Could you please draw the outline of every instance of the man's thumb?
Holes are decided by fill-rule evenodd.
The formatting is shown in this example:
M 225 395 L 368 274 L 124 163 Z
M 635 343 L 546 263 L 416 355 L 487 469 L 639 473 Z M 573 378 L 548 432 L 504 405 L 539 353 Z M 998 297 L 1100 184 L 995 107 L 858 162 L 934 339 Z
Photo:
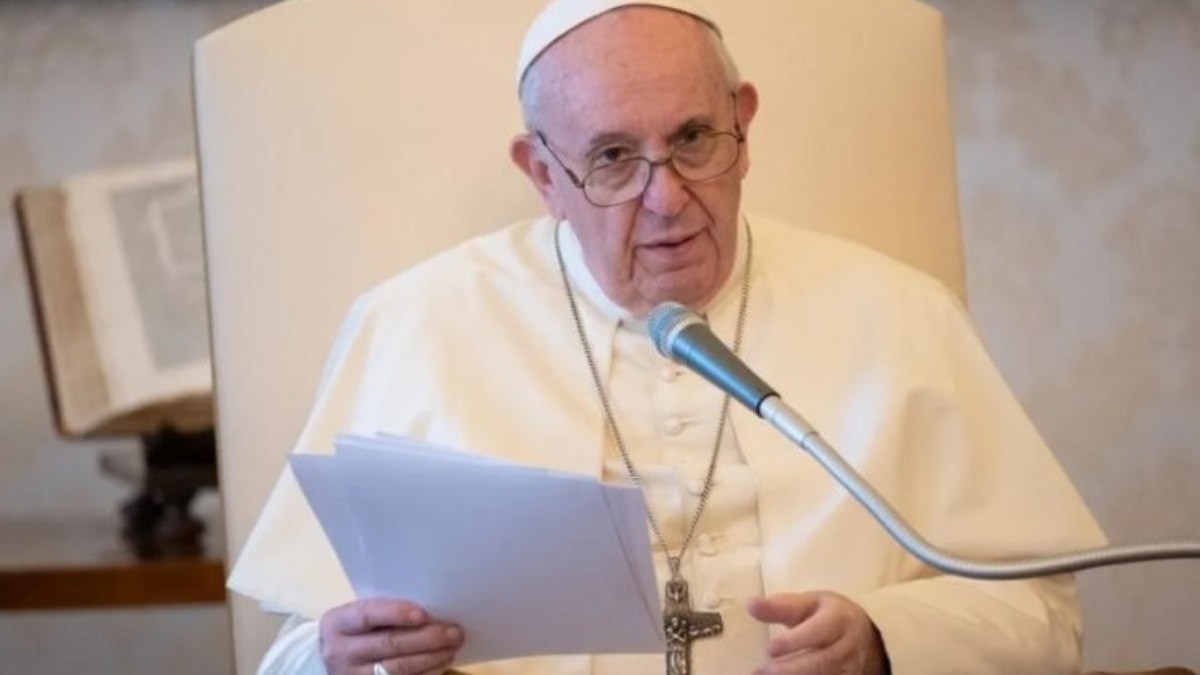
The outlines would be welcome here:
M 791 626 L 797 625 L 815 613 L 820 603 L 820 595 L 816 593 L 803 593 L 801 594 L 779 594 L 751 599 L 747 606 L 748 611 L 752 617 L 764 623 Z

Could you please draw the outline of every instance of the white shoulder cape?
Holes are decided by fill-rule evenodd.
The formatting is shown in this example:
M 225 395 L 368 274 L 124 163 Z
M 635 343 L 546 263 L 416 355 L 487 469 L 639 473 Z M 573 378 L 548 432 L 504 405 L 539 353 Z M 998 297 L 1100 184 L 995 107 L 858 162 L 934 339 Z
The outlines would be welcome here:
M 988 558 L 1024 556 L 1103 544 L 1102 533 L 985 353 L 956 300 L 935 281 L 861 246 L 752 215 L 755 257 L 743 357 L 929 539 L 958 554 Z M 405 272 L 361 297 L 344 323 L 296 452 L 330 452 L 337 433 L 389 431 L 512 461 L 599 476 L 606 434 L 553 258 L 553 221 L 541 218 L 468 242 Z M 817 464 L 749 412 L 738 408 L 731 418 L 747 463 L 757 476 L 764 589 L 768 593 L 831 589 L 860 601 L 883 633 L 896 674 L 1073 672 L 1078 660 L 1078 611 L 1070 578 L 1025 582 L 983 583 L 940 577 L 900 549 Z M 345 576 L 290 473 L 285 469 L 230 578 L 230 587 L 275 608 L 312 618 L 353 597 Z M 581 308 L 602 372 L 606 371 L 615 324 L 585 304 Z M 510 667 L 519 672 L 577 672 L 581 657 L 539 659 Z

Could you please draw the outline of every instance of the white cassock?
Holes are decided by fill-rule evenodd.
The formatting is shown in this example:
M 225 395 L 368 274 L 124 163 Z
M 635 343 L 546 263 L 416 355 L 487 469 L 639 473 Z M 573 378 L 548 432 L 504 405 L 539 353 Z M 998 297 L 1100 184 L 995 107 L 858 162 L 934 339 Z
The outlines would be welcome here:
M 521 463 L 624 481 L 626 474 L 605 422 L 570 313 L 553 250 L 559 236 L 587 335 L 613 401 L 617 422 L 647 486 L 647 497 L 674 551 L 694 510 L 717 429 L 721 394 L 656 354 L 640 324 L 606 298 L 587 271 L 570 228 L 541 218 L 469 242 L 407 271 L 359 298 L 342 328 L 297 452 L 330 452 L 336 433 L 388 431 Z M 958 304 L 936 281 L 855 244 L 751 215 L 753 258 L 743 356 L 927 537 L 954 552 L 982 559 L 1027 556 L 1102 545 L 1103 534 L 988 358 Z M 727 631 L 693 646 L 694 671 L 702 675 L 748 673 L 763 662 L 768 629 L 749 619 L 744 606 L 751 595 L 822 590 L 842 592 L 863 606 L 881 631 L 896 675 L 1078 673 L 1080 622 L 1073 581 L 1067 576 L 1032 581 L 980 582 L 940 576 L 904 552 L 816 463 L 751 413 L 733 405 L 711 500 L 683 566 L 697 610 L 722 612 Z M 230 577 L 230 586 L 275 610 L 310 619 L 353 598 L 349 583 L 290 474 L 285 470 Z M 662 673 L 662 655 L 541 657 L 465 668 L 479 674 Z M 266 673 L 322 673 L 313 623 L 292 621 L 262 665 Z M 705 312 L 715 331 L 728 341 L 735 332 L 746 235 L 739 235 L 739 262 L 725 288 Z M 655 547 L 660 582 L 666 577 L 663 553 Z

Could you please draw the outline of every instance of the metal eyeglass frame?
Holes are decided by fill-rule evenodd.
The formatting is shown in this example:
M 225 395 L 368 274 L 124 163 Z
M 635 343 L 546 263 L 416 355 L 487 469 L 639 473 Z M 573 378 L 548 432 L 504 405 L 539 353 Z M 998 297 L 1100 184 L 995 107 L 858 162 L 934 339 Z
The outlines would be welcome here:
M 736 117 L 736 94 L 733 94 L 735 116 L 734 131 L 707 131 L 704 135 L 708 137 L 725 136 L 732 137 L 737 143 L 737 151 L 728 167 L 710 176 L 698 179 L 689 179 L 674 165 L 674 158 L 679 146 L 675 144 L 666 156 L 656 160 L 641 155 L 620 161 L 623 163 L 644 162 L 649 166 L 643 186 L 633 195 L 627 199 L 611 203 L 598 203 L 588 194 L 587 181 L 595 172 L 611 168 L 614 164 L 593 168 L 583 175 L 582 179 L 566 165 L 553 149 L 544 134 L 539 130 L 533 131 L 538 139 L 563 170 L 576 188 L 582 191 L 586 200 L 593 205 L 602 208 L 614 207 L 637 200 L 643 195 L 653 179 L 654 169 L 669 164 L 682 181 L 689 183 L 697 183 L 715 179 L 726 174 L 737 165 L 746 138 Z

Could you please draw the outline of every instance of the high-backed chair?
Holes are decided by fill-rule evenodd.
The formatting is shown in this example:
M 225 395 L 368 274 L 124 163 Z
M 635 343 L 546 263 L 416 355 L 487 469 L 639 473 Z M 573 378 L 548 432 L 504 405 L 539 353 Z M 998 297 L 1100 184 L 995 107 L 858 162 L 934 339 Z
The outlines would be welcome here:
M 507 160 L 507 142 L 521 128 L 513 72 L 522 32 L 545 0 L 431 2 L 418 0 L 290 0 L 237 21 L 199 41 L 195 53 L 195 91 L 213 328 L 221 475 L 230 555 L 236 557 L 303 423 L 326 351 L 343 313 L 356 294 L 437 249 L 542 211 L 533 191 Z M 867 242 L 934 274 L 962 296 L 964 281 L 956 209 L 953 152 L 940 16 L 913 0 L 702 0 L 720 24 L 745 77 L 760 85 L 761 108 L 750 134 L 752 164 L 745 197 L 746 208 Z M 233 620 L 239 673 L 250 673 L 274 635 L 275 624 L 246 600 L 235 600 Z

